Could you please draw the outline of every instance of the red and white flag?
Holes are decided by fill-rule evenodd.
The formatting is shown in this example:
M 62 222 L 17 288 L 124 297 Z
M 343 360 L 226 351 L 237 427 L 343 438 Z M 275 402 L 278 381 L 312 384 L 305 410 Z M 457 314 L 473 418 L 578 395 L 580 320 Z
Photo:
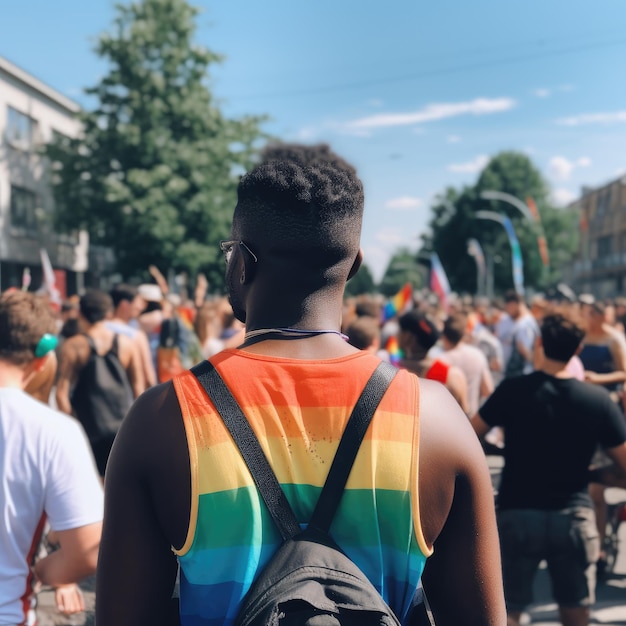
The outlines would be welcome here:
M 438 296 L 443 309 L 447 311 L 448 305 L 448 298 L 451 292 L 450 286 L 444 269 L 436 252 L 433 252 L 431 256 L 430 289 Z

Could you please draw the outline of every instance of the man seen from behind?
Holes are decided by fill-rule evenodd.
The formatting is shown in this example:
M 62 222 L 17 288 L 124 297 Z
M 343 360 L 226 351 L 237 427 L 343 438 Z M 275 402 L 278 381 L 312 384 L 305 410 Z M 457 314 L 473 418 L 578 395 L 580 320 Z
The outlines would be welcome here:
M 355 170 L 326 146 L 284 146 L 267 150 L 262 163 L 240 180 L 230 239 L 222 243 L 230 301 L 237 318 L 246 324 L 246 337 L 240 348 L 224 350 L 210 359 L 245 413 L 301 525 L 308 523 L 350 412 L 380 359 L 348 344 L 340 334 L 344 287 L 361 265 L 360 236 L 364 194 Z M 245 594 L 280 544 L 280 537 L 229 433 L 193 374 L 186 372 L 142 395 L 130 411 L 114 446 L 106 481 L 105 523 L 97 584 L 97 625 L 124 626 L 174 624 L 201 626 L 233 624 Z M 502 626 L 504 618 L 498 543 L 490 478 L 480 446 L 462 411 L 444 387 L 400 370 L 385 394 L 368 429 L 329 532 L 332 537 L 373 584 L 396 615 L 405 622 L 421 576 L 439 626 L 467 625 Z M 180 567 L 180 614 L 175 617 L 169 612 L 178 563 Z
M 626 427 L 622 414 L 605 390 L 575 379 L 567 369 L 567 363 L 580 347 L 585 332 L 577 321 L 552 313 L 544 318 L 541 329 L 544 359 L 539 370 L 527 375 L 504 380 L 471 420 L 476 433 L 482 437 L 494 426 L 503 427 L 505 440 L 504 457 L 505 461 L 498 496 L 498 518 L 502 555 L 505 594 L 510 626 L 518 626 L 523 611 L 532 601 L 533 578 L 541 561 L 547 559 L 554 597 L 559 605 L 561 623 L 565 626 L 587 626 L 594 599 L 596 566 L 599 548 L 594 511 L 588 492 L 590 478 L 589 467 L 597 445 L 603 447 L 621 471 L 626 473 Z

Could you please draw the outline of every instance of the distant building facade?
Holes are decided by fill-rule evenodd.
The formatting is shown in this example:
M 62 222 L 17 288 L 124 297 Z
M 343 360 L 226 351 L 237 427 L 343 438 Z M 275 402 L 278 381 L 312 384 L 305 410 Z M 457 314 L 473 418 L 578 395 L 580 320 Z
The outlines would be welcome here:
M 580 244 L 577 258 L 572 267 L 571 282 L 573 288 L 580 293 L 591 293 L 598 297 L 612 297 L 626 293 L 626 175 L 598 188 L 584 188 L 580 199 L 572 204 L 571 208 L 578 211 L 580 216 Z
M 42 273 L 41 249 L 46 250 L 55 274 L 57 286 L 63 296 L 81 291 L 85 278 L 90 284 L 112 262 L 111 256 L 105 251 L 95 249 L 90 251 L 87 233 L 77 231 L 71 234 L 58 234 L 54 232 L 52 216 L 54 208 L 49 165 L 40 153 L 42 146 L 58 134 L 76 138 L 82 128 L 78 119 L 79 105 L 7 60 L 0 56 L 0 286 L 2 290 L 12 286 L 20 287 L 24 276 L 30 272 L 32 289 L 37 289 L 43 280 Z M 96 262 L 90 264 L 90 255 Z

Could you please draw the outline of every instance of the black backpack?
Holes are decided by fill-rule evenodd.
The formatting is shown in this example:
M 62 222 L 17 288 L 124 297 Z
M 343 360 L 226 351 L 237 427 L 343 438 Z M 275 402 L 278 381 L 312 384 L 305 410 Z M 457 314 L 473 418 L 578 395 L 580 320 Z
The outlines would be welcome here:
M 369 580 L 332 539 L 328 532 L 363 437 L 378 405 L 397 370 L 386 362 L 380 364 L 366 385 L 350 417 L 312 517 L 306 529 L 302 530 L 246 418 L 222 379 L 210 362 L 205 361 L 192 369 L 228 428 L 241 453 L 283 539 L 282 543 L 255 581 L 243 600 L 235 626 L 370 626 L 399 626 L 400 622 Z
M 118 357 L 118 335 L 114 336 L 111 349 L 104 355 L 98 354 L 93 340 L 89 335 L 85 335 L 90 347 L 89 360 L 79 374 L 78 380 L 71 397 L 71 405 L 78 419 L 83 426 L 90 442 L 93 443 L 117 433 L 122 421 L 133 401 L 132 391 L 128 377 Z

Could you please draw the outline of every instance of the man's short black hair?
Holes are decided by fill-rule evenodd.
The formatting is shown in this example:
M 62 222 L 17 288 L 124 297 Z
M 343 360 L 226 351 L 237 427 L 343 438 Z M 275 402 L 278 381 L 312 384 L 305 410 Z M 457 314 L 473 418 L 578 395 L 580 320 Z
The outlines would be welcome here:
M 429 350 L 439 339 L 440 335 L 439 331 L 433 321 L 429 319 L 426 315 L 414 310 L 408 312 L 400 317 L 398 321 L 401 330 L 409 332 L 413 335 L 421 347 L 425 350 Z
M 138 294 L 138 290 L 137 287 L 127 284 L 122 283 L 113 287 L 109 293 L 113 302 L 114 309 L 116 309 L 122 301 L 132 302 Z
M 516 291 L 512 289 L 505 292 L 504 297 L 504 303 L 510 303 L 515 302 L 520 304 L 524 302 L 524 296 Z
M 561 314 L 551 314 L 544 317 L 541 324 L 541 333 L 544 353 L 547 358 L 563 363 L 567 363 L 576 352 L 585 335 L 585 332 L 581 324 L 573 317 L 567 317 Z
M 370 316 L 361 316 L 351 323 L 346 332 L 349 344 L 361 350 L 369 349 L 377 339 L 380 339 L 380 326 L 378 320 Z
M 355 314 L 359 317 L 371 317 L 378 321 L 381 319 L 382 311 L 381 304 L 369 298 L 358 300 L 355 305 Z
M 296 272 L 303 268 L 317 271 L 330 281 L 339 279 L 340 274 L 334 275 L 333 268 L 339 269 L 342 275 L 348 273 L 343 262 L 350 261 L 349 270 L 358 253 L 364 200 L 363 188 L 354 168 L 323 144 L 312 146 L 280 144 L 269 146 L 262 154 L 262 162 L 250 172 L 242 177 L 238 189 L 238 199 L 233 222 L 234 229 L 243 229 L 235 235 L 242 236 L 259 257 L 259 264 L 272 259 L 277 261 L 276 268 L 282 272 Z
M 444 323 L 442 334 L 452 345 L 456 346 L 464 337 L 467 327 L 467 315 L 462 313 L 458 313 L 449 316 Z
M 105 319 L 113 309 L 113 303 L 111 297 L 106 292 L 96 289 L 89 289 L 81 296 L 79 305 L 81 314 L 90 324 L 94 324 Z

